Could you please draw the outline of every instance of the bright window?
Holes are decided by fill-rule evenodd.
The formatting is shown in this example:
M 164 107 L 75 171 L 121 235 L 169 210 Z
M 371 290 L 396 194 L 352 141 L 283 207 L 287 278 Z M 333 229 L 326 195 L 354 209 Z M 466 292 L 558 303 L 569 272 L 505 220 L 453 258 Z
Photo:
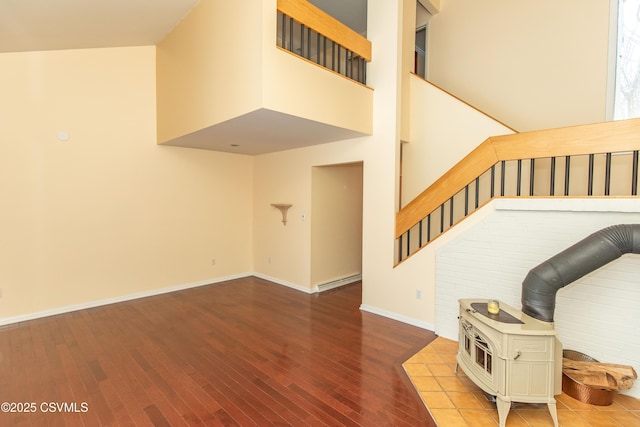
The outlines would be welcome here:
M 614 119 L 617 120 L 640 117 L 640 0 L 618 0 L 618 21 L 616 71 L 614 111 Z

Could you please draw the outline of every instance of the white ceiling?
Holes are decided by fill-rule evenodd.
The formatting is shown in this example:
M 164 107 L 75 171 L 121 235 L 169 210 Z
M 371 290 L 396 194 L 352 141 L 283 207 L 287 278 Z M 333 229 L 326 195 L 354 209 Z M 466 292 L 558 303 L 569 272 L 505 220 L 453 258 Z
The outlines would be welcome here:
M 0 0 L 0 52 L 10 52 L 130 46 L 154 45 L 162 39 L 200 0 Z

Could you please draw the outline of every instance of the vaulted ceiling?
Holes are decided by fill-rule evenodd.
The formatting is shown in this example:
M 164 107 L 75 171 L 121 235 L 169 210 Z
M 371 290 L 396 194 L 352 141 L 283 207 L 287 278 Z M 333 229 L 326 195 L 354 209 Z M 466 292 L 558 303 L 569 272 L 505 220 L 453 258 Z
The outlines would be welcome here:
M 229 0 L 0 0 L 0 52 L 11 52 L 152 45 L 159 42 L 200 1 L 231 1 Z M 361 34 L 366 32 L 366 0 L 312 0 L 312 2 Z

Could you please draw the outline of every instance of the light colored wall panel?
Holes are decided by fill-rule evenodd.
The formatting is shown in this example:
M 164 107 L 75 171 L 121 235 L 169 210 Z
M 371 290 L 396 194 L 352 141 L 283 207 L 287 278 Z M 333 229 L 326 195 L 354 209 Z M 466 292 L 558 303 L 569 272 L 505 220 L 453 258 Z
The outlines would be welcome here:
M 579 0 L 555 1 L 499 0 L 479 1 L 469 0 L 447 0 L 430 22 L 428 75 L 431 81 L 519 131 L 534 130 L 605 121 L 609 25 L 609 0 L 597 0 L 586 2 Z
M 157 146 L 155 142 L 155 47 L 35 52 L 0 55 L 0 118 L 0 131 L 4 137 L 0 140 L 0 197 L 4 206 L 0 213 L 3 241 L 0 247 L 1 318 L 18 316 L 114 298 L 250 272 L 252 268 L 250 253 L 252 233 L 252 159 L 248 157 L 195 150 Z M 70 138 L 63 142 L 58 139 L 58 131 L 66 131 Z

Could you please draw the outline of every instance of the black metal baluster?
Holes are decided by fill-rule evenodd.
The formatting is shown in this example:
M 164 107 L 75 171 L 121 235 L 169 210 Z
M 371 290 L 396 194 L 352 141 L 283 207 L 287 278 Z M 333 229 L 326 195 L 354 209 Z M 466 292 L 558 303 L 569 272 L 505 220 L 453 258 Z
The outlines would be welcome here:
M 287 15 L 283 14 L 282 13 L 281 27 L 282 25 L 281 32 L 281 47 L 285 49 L 286 49 L 286 31 Z
M 564 191 L 564 196 L 568 196 L 569 195 L 570 175 L 570 156 L 565 156 L 565 170 Z
M 321 63 L 321 35 L 318 33 L 316 33 L 316 60 L 315 62 L 320 65 Z
M 402 261 L 403 259 L 403 235 L 400 235 L 398 239 L 398 244 L 399 246 L 398 250 L 399 254 L 399 261 Z
M 327 39 L 324 35 L 323 38 L 323 62 L 322 64 L 325 68 L 327 65 Z
M 475 209 L 478 209 L 479 205 L 479 193 L 480 177 L 477 177 L 475 181 Z
M 632 172 L 632 179 L 631 192 L 633 196 L 637 196 L 638 180 L 638 158 L 639 152 L 640 151 L 637 150 L 633 151 Z
M 611 168 L 611 161 L 612 157 L 611 153 L 606 153 L 605 177 L 605 196 L 609 196 L 610 194 L 610 188 Z
M 494 164 L 491 168 L 490 181 L 490 198 L 493 199 L 495 194 L 495 166 Z
M 308 26 L 307 28 L 307 47 L 306 52 L 307 50 L 307 54 L 306 58 L 308 59 L 311 59 L 311 39 L 312 33 L 310 28 Z
M 420 249 L 423 245 L 423 236 L 422 238 L 423 230 L 423 220 L 420 220 L 419 225 L 419 231 L 418 246 Z
M 521 196 L 522 173 L 522 160 L 518 158 L 517 163 L 517 185 L 516 194 L 517 196 Z
M 445 211 L 444 202 L 440 207 L 441 212 L 440 213 L 440 233 L 444 232 L 444 219 Z
M 344 55 L 344 75 L 348 78 L 353 79 L 354 78 L 350 75 L 352 74 L 350 69 L 351 67 L 351 61 L 349 61 L 349 56 L 352 52 L 350 50 L 345 48 Z
M 551 164 L 550 169 L 551 173 L 550 180 L 550 196 L 554 196 L 555 192 L 555 176 L 556 162 L 556 158 L 552 156 L 551 160 Z
M 410 247 L 410 237 L 411 229 L 409 229 L 406 234 L 407 234 L 406 244 L 406 248 L 407 252 L 406 251 L 407 257 L 411 254 Z
M 530 181 L 529 196 L 534 196 L 535 170 L 535 159 L 532 158 L 530 161 Z
M 290 18 L 289 21 L 289 38 L 290 36 L 289 45 L 289 51 L 293 52 L 294 48 L 294 23 L 293 18 Z
M 588 186 L 587 190 L 588 196 L 592 196 L 593 194 L 594 169 L 594 154 L 589 154 L 588 173 Z
M 450 205 L 449 220 L 449 224 L 450 228 L 453 224 L 454 216 L 454 197 L 453 195 L 450 199 Z
M 300 26 L 300 38 L 301 36 L 300 45 L 300 56 L 305 57 L 306 59 L 305 50 L 305 30 L 306 26 L 302 23 Z
M 464 191 L 464 215 L 465 217 L 468 215 L 468 211 L 469 193 L 469 185 L 466 185 Z
M 427 242 L 430 242 L 431 240 L 431 214 L 428 214 L 427 219 Z
M 503 197 L 505 196 L 505 185 L 506 163 L 503 159 L 503 161 L 501 161 L 501 183 L 500 196 Z

